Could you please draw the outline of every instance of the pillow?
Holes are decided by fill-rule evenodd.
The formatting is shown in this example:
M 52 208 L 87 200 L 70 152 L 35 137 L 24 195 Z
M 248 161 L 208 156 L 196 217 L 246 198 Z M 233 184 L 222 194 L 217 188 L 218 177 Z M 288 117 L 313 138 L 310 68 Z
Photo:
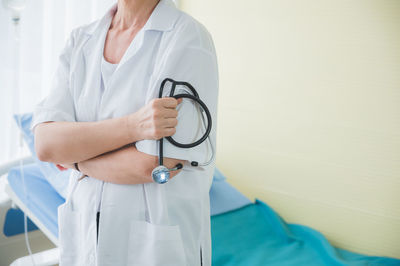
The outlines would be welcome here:
M 215 169 L 214 176 L 211 188 L 209 193 L 210 197 L 210 214 L 211 216 L 220 214 L 228 212 L 248 205 L 253 203 L 249 199 L 232 186 L 227 182 L 225 177 L 216 167 Z
M 216 168 L 215 167 L 213 178 L 213 180 L 224 180 L 227 178 Z
M 61 171 L 52 163 L 45 162 L 41 161 L 37 158 L 34 146 L 34 134 L 30 131 L 30 127 L 32 119 L 32 113 L 25 113 L 27 114 L 14 115 L 14 118 L 18 126 L 22 132 L 24 140 L 28 146 L 32 154 L 42 173 L 50 185 L 64 198 L 66 197 L 69 180 L 70 175 L 72 170 L 70 169 L 63 171 Z M 21 120 L 21 125 L 19 125 L 19 117 Z

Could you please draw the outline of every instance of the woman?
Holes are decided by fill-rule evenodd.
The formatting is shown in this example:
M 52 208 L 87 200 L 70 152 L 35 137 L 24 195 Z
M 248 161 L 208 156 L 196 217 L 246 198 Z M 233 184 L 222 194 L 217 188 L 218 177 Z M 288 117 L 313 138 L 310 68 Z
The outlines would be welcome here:
M 205 144 L 189 149 L 181 149 L 164 140 L 164 163 L 168 168 L 182 162 L 183 169 L 172 173 L 172 179 L 167 183 L 161 185 L 152 181 L 151 170 L 158 165 L 157 139 L 173 135 L 176 140 L 183 143 L 193 142 L 202 133 L 199 127 L 200 117 L 194 104 L 190 101 L 179 102 L 173 98 L 167 97 L 157 100 L 160 84 L 166 78 L 189 82 L 194 86 L 210 110 L 214 122 L 210 137 L 215 148 L 215 136 L 218 87 L 217 63 L 212 39 L 204 27 L 188 15 L 176 9 L 171 0 L 119 0 L 103 18 L 91 24 L 74 29 L 62 53 L 52 89 L 49 95 L 36 106 L 31 129 L 35 134 L 35 147 L 39 159 L 73 169 L 66 201 L 59 209 L 60 265 L 211 265 L 211 254 L 209 200 L 208 195 L 215 163 L 202 167 L 191 166 L 190 161 L 204 162 L 210 158 L 210 147 Z

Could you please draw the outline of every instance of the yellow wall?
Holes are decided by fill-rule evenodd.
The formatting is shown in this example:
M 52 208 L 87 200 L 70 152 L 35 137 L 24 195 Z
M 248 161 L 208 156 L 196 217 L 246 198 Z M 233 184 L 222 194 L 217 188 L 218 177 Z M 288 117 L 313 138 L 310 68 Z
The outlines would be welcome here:
M 354 251 L 377 255 L 386 255 L 400 258 L 400 0 L 333 0 L 329 1 L 309 0 L 298 1 L 288 0 L 254 0 L 248 1 L 226 0 L 181 0 L 181 7 L 203 23 L 213 35 L 217 50 L 220 70 L 220 85 L 218 127 L 217 165 L 233 184 L 251 198 L 257 197 L 271 205 L 288 221 L 308 225 L 321 231 L 335 245 Z

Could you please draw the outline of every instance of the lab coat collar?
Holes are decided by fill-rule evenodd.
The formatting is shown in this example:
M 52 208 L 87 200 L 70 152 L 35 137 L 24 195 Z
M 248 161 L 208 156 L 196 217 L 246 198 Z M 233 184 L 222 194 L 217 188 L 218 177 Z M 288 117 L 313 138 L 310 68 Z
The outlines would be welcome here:
M 111 87 L 113 83 L 112 81 L 118 76 L 119 70 L 125 63 L 136 55 L 143 43 L 145 33 L 150 30 L 165 32 L 173 29 L 180 15 L 180 11 L 174 5 L 171 0 L 160 0 L 144 26 L 135 37 L 122 58 L 114 72 L 113 76 L 109 82 L 109 87 Z M 106 32 L 109 28 L 114 14 L 117 9 L 117 4 L 114 4 L 100 20 L 85 28 L 84 32 L 87 34 L 87 40 L 83 47 L 83 52 L 88 71 L 88 76 L 93 77 L 91 87 L 101 87 L 101 76 L 99 75 L 100 71 L 101 59 L 103 55 Z
M 151 30 L 162 31 L 169 31 L 173 29 L 176 22 L 179 16 L 179 12 L 172 0 L 160 0 L 147 21 L 142 30 L 145 31 Z M 117 2 L 111 6 L 111 7 L 102 18 L 95 23 L 86 28 L 85 33 L 91 35 L 95 34 L 97 30 L 98 31 L 104 26 L 109 25 L 114 15 L 117 10 Z
M 175 4 L 170 0 L 160 0 L 159 2 L 153 11 L 147 22 L 143 28 L 144 31 L 150 30 L 165 31 L 169 31 L 173 29 L 176 21 L 179 16 L 179 12 L 175 6 Z
M 122 59 L 116 70 L 116 71 L 129 59 L 136 53 L 142 44 L 143 40 L 143 36 L 146 31 L 150 31 L 152 30 L 164 32 L 169 31 L 173 29 L 180 15 L 180 11 L 175 6 L 172 0 L 160 0 L 144 26 L 137 35 L 134 40 L 137 44 L 133 47 L 129 46 L 125 56 Z M 87 60 L 89 60 L 91 54 L 95 51 L 103 52 L 104 42 L 104 38 L 95 38 L 101 36 L 101 34 L 105 35 L 104 31 L 108 30 L 114 15 L 117 9 L 117 3 L 115 3 L 100 20 L 84 28 L 87 37 L 87 41 L 83 47 L 83 52 Z M 99 56 L 96 60 L 101 60 L 102 52 Z M 93 65 L 99 64 L 96 61 Z

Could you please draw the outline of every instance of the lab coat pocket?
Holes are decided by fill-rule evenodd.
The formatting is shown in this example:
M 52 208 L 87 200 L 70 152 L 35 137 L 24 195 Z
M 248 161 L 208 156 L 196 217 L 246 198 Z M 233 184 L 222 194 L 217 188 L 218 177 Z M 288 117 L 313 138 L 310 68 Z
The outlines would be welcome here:
M 61 265 L 66 265 L 70 266 L 75 265 L 82 265 L 79 260 L 81 257 L 79 253 L 82 249 L 81 245 L 82 241 L 81 226 L 81 216 L 79 212 L 72 209 L 71 204 L 67 202 L 61 205 L 58 209 L 59 233 L 60 264 Z
M 180 229 L 178 225 L 158 225 L 150 223 L 146 221 L 133 221 L 130 226 L 130 240 L 128 260 L 128 265 L 153 266 L 186 266 L 186 261 Z

